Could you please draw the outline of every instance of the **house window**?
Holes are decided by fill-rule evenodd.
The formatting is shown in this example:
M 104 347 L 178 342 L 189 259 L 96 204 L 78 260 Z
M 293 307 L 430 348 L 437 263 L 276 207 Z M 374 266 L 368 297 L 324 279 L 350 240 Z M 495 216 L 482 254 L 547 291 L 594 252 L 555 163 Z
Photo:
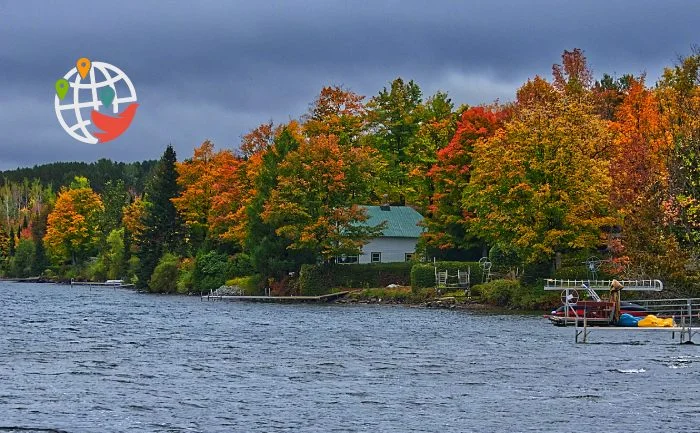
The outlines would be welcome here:
M 414 253 L 405 253 L 405 261 L 408 262 L 412 261 L 414 256 Z
M 381 261 L 381 252 L 372 252 L 371 255 L 371 263 L 380 263 Z
M 359 256 L 355 255 L 346 256 L 348 255 L 343 255 L 341 256 L 337 256 L 336 259 L 336 263 L 341 264 L 351 264 L 358 263 Z

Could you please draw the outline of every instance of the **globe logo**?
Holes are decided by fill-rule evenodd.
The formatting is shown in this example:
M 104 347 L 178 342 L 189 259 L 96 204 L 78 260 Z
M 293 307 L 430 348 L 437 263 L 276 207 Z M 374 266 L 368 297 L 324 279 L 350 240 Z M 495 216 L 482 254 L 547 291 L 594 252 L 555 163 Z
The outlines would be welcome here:
M 128 129 L 138 107 L 136 91 L 130 79 L 121 69 L 108 63 L 96 61 L 92 62 L 86 58 L 81 58 L 76 62 L 76 66 L 55 82 L 55 113 L 62 128 L 72 137 L 79 141 L 90 144 L 102 143 L 115 139 Z

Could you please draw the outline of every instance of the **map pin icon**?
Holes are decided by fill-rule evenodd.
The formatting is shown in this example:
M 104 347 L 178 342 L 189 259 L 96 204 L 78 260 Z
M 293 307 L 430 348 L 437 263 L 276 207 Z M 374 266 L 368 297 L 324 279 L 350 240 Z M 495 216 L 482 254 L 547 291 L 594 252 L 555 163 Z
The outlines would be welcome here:
M 109 107 L 112 103 L 114 99 L 115 95 L 115 90 L 109 86 L 101 87 L 98 92 L 98 96 L 100 100 L 105 107 Z
M 91 63 L 89 59 L 85 58 L 81 58 L 76 62 L 76 66 L 79 73 L 82 78 L 85 79 L 91 67 Z
M 56 81 L 55 85 L 55 89 L 58 96 L 61 101 L 66 95 L 70 87 L 69 83 L 65 78 L 61 78 Z

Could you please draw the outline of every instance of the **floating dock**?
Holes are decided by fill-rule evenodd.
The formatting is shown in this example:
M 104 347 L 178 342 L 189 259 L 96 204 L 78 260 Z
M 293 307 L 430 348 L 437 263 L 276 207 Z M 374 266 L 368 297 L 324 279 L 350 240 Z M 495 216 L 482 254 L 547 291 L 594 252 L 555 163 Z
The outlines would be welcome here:
M 343 297 L 350 293 L 349 291 L 344 291 L 330 294 L 315 296 L 256 296 L 222 295 L 209 294 L 205 295 L 201 295 L 201 300 L 220 300 L 237 301 L 260 302 L 283 303 L 314 303 L 330 302 Z

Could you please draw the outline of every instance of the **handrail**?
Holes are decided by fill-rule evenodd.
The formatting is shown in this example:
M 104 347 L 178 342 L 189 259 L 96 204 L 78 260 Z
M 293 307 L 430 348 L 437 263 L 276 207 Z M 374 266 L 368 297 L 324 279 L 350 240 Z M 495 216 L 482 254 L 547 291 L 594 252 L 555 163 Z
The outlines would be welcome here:
M 586 288 L 602 290 L 603 289 L 607 290 L 611 285 L 613 280 L 603 280 L 565 279 L 545 279 L 544 290 L 555 290 Z M 622 290 L 629 291 L 663 291 L 663 283 L 657 279 L 648 279 L 646 280 L 618 280 L 623 286 Z

